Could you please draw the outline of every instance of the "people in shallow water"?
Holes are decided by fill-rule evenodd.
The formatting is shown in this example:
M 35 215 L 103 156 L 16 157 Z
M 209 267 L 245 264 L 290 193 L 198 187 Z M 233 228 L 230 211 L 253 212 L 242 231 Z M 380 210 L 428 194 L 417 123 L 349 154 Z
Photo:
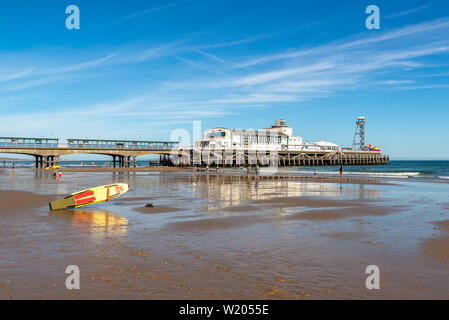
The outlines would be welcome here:
M 340 179 L 344 178 L 343 177 L 343 167 L 340 167 L 339 172 Z
M 60 178 L 61 180 L 62 176 L 62 173 L 60 169 L 58 168 L 53 174 L 54 178 L 57 179 L 55 178 Z

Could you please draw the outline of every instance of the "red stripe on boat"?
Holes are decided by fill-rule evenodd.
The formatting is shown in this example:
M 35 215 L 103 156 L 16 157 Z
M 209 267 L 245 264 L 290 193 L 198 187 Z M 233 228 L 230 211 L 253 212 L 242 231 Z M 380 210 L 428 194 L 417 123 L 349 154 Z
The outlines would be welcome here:
M 89 192 L 80 193 L 82 194 L 75 195 L 75 200 L 78 200 L 82 198 L 89 197 L 94 195 L 94 191 L 87 191 Z
M 97 199 L 95 197 L 92 197 L 83 199 L 79 200 L 76 200 L 76 205 L 80 205 L 92 202 L 93 202 Z

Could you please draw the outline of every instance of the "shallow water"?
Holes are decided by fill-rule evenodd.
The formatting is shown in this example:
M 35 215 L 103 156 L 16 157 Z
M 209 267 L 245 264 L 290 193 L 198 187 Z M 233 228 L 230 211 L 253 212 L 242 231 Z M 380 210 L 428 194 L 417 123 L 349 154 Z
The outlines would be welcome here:
M 58 197 L 87 188 L 117 182 L 129 183 L 131 190 L 127 194 L 110 202 L 75 210 L 49 212 L 47 201 L 38 202 L 34 208 L 12 213 L 0 212 L 0 298 L 86 298 L 163 299 L 182 298 L 209 299 L 267 299 L 414 298 L 449 298 L 449 291 L 446 280 L 449 273 L 449 265 L 439 251 L 433 255 L 424 254 L 426 240 L 448 236 L 443 230 L 435 229 L 434 222 L 449 219 L 449 184 L 401 181 L 395 181 L 395 185 L 319 183 L 300 180 L 276 180 L 248 181 L 247 177 L 211 174 L 194 176 L 190 173 L 89 173 L 65 172 L 61 181 L 54 179 L 49 172 L 16 168 L 14 176 L 9 169 L 0 172 L 1 189 L 28 191 Z M 79 266 L 81 273 L 81 290 L 73 292 L 65 288 L 65 267 L 73 264 Z M 365 267 L 372 264 L 379 266 L 381 273 L 381 290 L 365 289 Z M 144 205 L 152 202 L 156 211 L 145 211 Z M 173 209 L 157 213 L 157 208 Z

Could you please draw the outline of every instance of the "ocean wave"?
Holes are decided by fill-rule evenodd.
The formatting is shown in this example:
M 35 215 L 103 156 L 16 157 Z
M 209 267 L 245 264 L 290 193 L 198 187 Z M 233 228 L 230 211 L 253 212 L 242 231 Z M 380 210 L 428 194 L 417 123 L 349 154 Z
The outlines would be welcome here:
M 440 179 L 449 179 L 449 176 L 439 176 Z
M 378 177 L 393 178 L 402 178 L 415 177 L 421 174 L 421 172 L 391 172 L 387 171 L 381 172 L 359 171 L 344 171 L 344 175 L 349 175 L 372 176 Z M 320 175 L 334 175 L 334 176 L 339 174 L 339 172 L 333 171 L 319 171 L 318 169 L 317 174 Z M 307 174 L 311 174 L 314 172 L 312 171 L 308 171 L 302 170 L 304 171 L 298 171 L 298 173 Z
M 362 175 L 379 176 L 387 176 L 402 177 L 416 176 L 420 175 L 420 172 L 344 172 L 344 174 Z

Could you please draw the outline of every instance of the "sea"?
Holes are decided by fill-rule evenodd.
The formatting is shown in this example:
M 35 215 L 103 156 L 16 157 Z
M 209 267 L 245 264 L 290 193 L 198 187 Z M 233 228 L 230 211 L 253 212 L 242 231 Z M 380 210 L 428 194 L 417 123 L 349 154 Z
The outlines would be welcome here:
M 372 178 L 403 179 L 421 180 L 428 181 L 430 180 L 444 182 L 449 182 L 449 161 L 427 161 L 405 160 L 392 160 L 390 165 L 368 166 L 343 166 L 345 176 L 359 176 Z M 324 176 L 335 176 L 339 174 L 340 166 L 312 166 L 308 167 L 279 167 L 276 172 L 285 173 L 311 175 L 315 175 Z M 102 160 L 87 160 L 83 161 L 61 161 L 61 167 L 72 167 L 83 166 L 88 167 L 105 166 L 108 161 Z M 12 167 L 13 163 L 16 168 L 25 167 L 33 167 L 34 162 L 25 160 L 0 160 L 0 168 L 8 168 Z M 220 169 L 225 171 L 247 173 L 246 169 L 227 169 Z M 137 167 L 145 167 L 149 165 L 149 161 L 137 161 Z

